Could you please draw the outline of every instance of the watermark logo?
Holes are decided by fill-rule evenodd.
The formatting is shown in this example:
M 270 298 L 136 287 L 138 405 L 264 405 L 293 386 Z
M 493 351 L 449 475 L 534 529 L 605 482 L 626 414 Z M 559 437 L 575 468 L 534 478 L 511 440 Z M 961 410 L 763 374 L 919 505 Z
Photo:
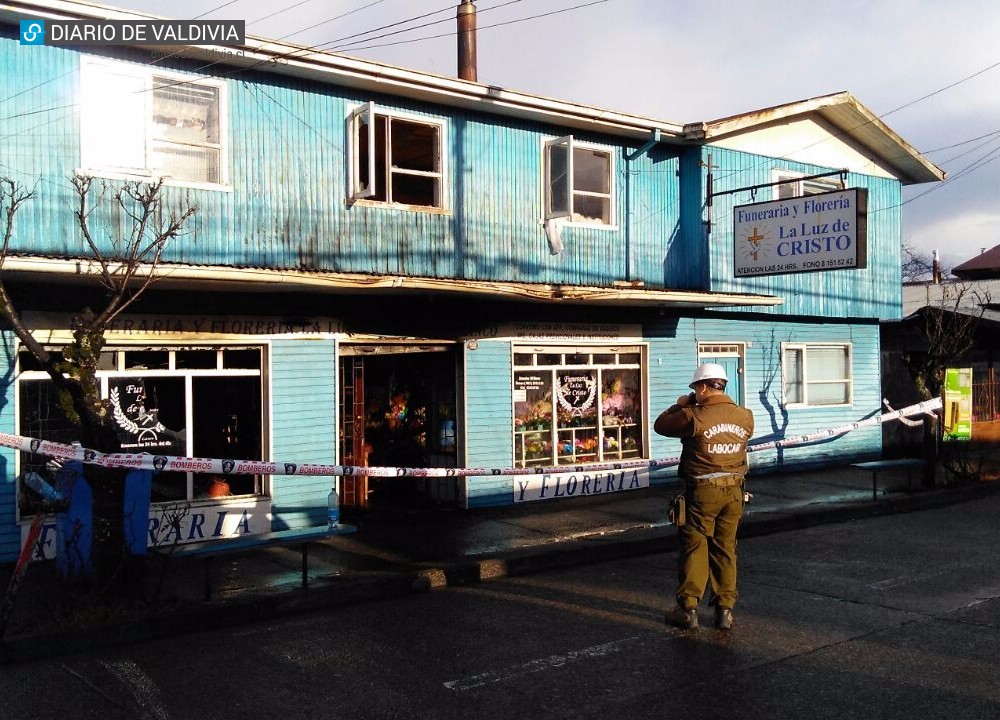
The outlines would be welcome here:
M 81 45 L 202 45 L 206 46 L 223 45 L 245 45 L 245 20 L 52 20 L 28 19 L 20 21 L 20 41 L 22 45 L 76 46 Z
M 27 20 L 20 20 L 20 45 L 43 45 L 45 37 L 45 20 L 40 20 L 31 19 Z

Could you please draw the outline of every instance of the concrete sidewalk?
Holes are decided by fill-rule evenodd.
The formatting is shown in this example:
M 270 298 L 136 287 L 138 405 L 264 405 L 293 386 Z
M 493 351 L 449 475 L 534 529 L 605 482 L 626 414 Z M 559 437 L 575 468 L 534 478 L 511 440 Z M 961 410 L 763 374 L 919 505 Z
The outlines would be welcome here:
M 151 558 L 145 581 L 147 601 L 105 617 L 61 622 L 55 615 L 57 590 L 52 562 L 30 565 L 0 649 L 0 661 L 19 661 L 255 621 L 345 604 L 389 598 L 446 585 L 475 583 L 497 577 L 676 549 L 677 530 L 666 521 L 667 504 L 678 488 L 673 486 L 587 498 L 545 501 L 494 509 L 372 513 L 348 519 L 358 525 L 358 532 L 309 545 L 309 587 L 301 587 L 301 554 L 295 549 L 271 548 L 215 558 L 207 569 L 213 592 L 211 600 L 204 600 L 205 562 L 201 559 L 169 559 L 166 565 Z M 874 500 L 871 473 L 849 467 L 750 477 L 747 488 L 753 495 L 740 530 L 742 538 L 820 524 L 845 521 L 971 500 L 1000 490 L 998 481 L 922 490 L 918 471 L 909 482 L 905 468 L 880 472 L 877 496 Z M 0 587 L 6 589 L 11 567 L 0 568 Z

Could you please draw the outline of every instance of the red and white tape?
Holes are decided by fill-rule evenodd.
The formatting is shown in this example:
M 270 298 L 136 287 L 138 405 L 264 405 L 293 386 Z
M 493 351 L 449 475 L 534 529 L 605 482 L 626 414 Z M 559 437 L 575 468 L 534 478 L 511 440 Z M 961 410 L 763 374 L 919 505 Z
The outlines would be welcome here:
M 680 456 L 650 460 L 636 460 L 581 464 L 576 466 L 560 466 L 513 468 L 413 468 L 378 466 L 350 466 L 274 461 L 239 460 L 156 455 L 145 453 L 102 453 L 75 445 L 71 445 L 0 433 L 0 446 L 63 460 L 73 460 L 110 468 L 145 469 L 161 472 L 176 471 L 227 475 L 254 474 L 314 476 L 431 477 L 452 477 L 547 474 L 573 471 L 577 472 L 642 468 L 653 470 L 678 465 Z M 903 417 L 929 413 L 942 407 L 941 398 L 936 398 L 918 404 L 829 429 L 749 446 L 748 453 L 793 446 L 837 437 L 867 426 L 878 425 Z

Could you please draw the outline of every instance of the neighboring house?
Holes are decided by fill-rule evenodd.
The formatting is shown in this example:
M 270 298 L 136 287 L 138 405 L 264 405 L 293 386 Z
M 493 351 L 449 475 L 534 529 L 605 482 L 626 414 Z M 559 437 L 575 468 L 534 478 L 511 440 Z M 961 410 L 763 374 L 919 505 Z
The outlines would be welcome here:
M 955 277 L 965 281 L 974 280 L 995 280 L 1000 279 L 1000 244 L 968 260 L 952 269 L 952 273 Z
M 990 250 L 963 264 L 951 272 L 960 279 L 948 279 L 941 282 L 907 283 L 903 285 L 903 313 L 900 319 L 883 321 L 881 328 L 881 340 L 883 357 L 882 378 L 885 396 L 892 404 L 903 405 L 919 400 L 911 376 L 903 359 L 905 354 L 917 358 L 927 352 L 930 339 L 938 337 L 943 333 L 967 332 L 973 341 L 970 349 L 955 361 L 955 366 L 973 368 L 973 422 L 990 422 L 1000 419 L 1000 387 L 996 371 L 1000 363 L 1000 272 L 988 272 Z
M 901 186 L 941 180 L 944 175 L 847 92 L 704 123 L 680 125 L 254 38 L 232 55 L 213 48 L 67 47 L 20 46 L 16 29 L 21 18 L 133 19 L 141 16 L 77 2 L 27 3 L 0 11 L 4 149 L 0 174 L 35 188 L 36 197 L 20 213 L 5 270 L 43 343 L 55 348 L 69 336 L 69 317 L 97 287 L 72 219 L 69 177 L 80 171 L 108 180 L 166 177 L 168 207 L 198 206 L 185 235 L 167 249 L 168 272 L 147 298 L 111 330 L 100 374 L 111 397 L 140 408 L 178 455 L 361 465 L 505 468 L 673 457 L 679 442 L 653 434 L 651 421 L 684 391 L 698 362 L 719 361 L 729 369 L 731 394 L 756 414 L 757 441 L 798 435 L 870 417 L 881 407 L 879 320 L 900 318 Z M 248 474 L 230 478 L 231 497 L 214 497 L 207 475 L 162 473 L 154 481 L 153 503 L 186 502 L 221 534 L 321 523 L 330 479 Z M 378 502 L 476 507 L 536 498 L 616 491 L 648 480 L 491 475 L 437 480 L 344 478 L 343 502 L 359 509 Z M 67 441 L 74 435 L 55 406 L 49 385 L 6 331 L 6 381 L 0 431 Z M 753 455 L 755 472 L 880 454 L 880 429 L 867 427 L 828 442 Z M 31 459 L 4 450 L 0 486 L 0 561 L 15 558 L 29 507 L 18 499 L 18 473 Z M 93 210 L 113 237 L 122 220 L 103 204 Z

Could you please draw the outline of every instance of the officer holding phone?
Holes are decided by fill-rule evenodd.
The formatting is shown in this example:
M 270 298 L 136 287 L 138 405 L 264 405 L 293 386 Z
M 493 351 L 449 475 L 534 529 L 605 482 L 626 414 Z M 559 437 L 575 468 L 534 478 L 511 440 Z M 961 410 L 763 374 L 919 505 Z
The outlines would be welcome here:
M 660 435 L 681 438 L 682 449 L 678 475 L 685 481 L 686 523 L 679 528 L 680 542 L 678 565 L 679 580 L 676 592 L 677 606 L 666 614 L 666 623 L 689 629 L 698 627 L 697 607 L 709 582 L 712 590 L 710 601 L 715 607 L 715 626 L 721 629 L 731 629 L 733 622 L 732 610 L 738 597 L 737 584 L 736 533 L 744 508 L 744 477 L 748 469 L 747 445 L 755 427 L 752 412 L 737 405 L 725 392 L 728 377 L 723 367 L 714 363 L 706 363 L 698 367 L 689 386 L 694 391 L 680 398 L 656 419 L 653 429 Z

